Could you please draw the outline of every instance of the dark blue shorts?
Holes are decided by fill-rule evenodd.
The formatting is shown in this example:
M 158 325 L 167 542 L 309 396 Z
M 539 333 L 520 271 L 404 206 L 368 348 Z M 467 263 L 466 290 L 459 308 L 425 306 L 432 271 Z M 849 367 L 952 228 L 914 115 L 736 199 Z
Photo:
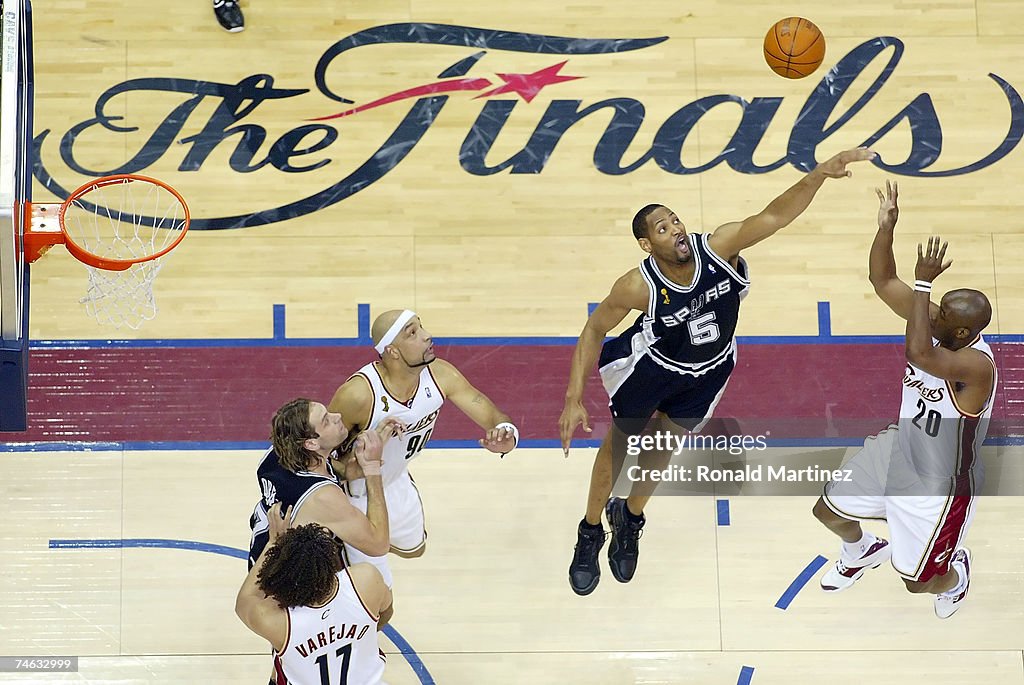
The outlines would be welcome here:
M 604 345 L 599 363 L 602 378 L 609 393 L 612 416 L 618 428 L 629 435 L 641 432 L 656 411 L 663 412 L 674 423 L 689 430 L 699 429 L 709 418 L 722 395 L 735 364 L 735 357 L 731 356 L 718 366 L 698 376 L 684 375 L 661 367 L 646 354 L 637 354 L 627 349 L 616 339 Z

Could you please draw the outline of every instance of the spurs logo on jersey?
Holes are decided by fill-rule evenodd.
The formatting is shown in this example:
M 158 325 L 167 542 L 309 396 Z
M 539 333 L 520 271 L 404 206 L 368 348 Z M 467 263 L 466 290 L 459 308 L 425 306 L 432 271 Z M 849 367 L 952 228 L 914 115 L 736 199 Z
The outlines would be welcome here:
M 973 414 L 963 411 L 957 403 L 955 389 L 952 384 L 908 363 L 904 377 L 899 426 L 900 450 L 911 460 L 917 476 L 927 479 L 947 479 L 975 474 L 980 465 L 979 454 L 987 432 L 997 385 L 997 375 L 990 346 L 980 336 L 968 347 L 983 352 L 993 366 L 993 385 L 982 411 Z
M 346 569 L 338 573 L 338 587 L 336 593 L 327 604 L 319 607 L 293 607 L 288 609 L 289 631 L 286 645 L 277 655 L 278 683 L 282 682 L 280 674 L 289 685 L 331 683 L 364 684 L 369 685 L 380 683 L 384 672 L 385 660 L 378 647 L 376 618 L 363 604 Z
M 692 316 L 698 316 L 705 304 L 714 300 L 730 291 L 730 281 L 726 279 L 721 281 L 715 286 L 700 294 L 698 298 L 691 299 L 689 306 L 685 306 L 669 315 L 661 317 L 661 321 L 668 327 L 676 326 L 687 321 Z
M 386 418 L 396 418 L 408 427 L 403 436 L 389 439 L 383 449 L 382 479 L 385 485 L 394 481 L 406 471 L 408 461 L 418 456 L 429 440 L 444 400 L 443 395 L 437 385 L 429 368 L 425 366 L 420 370 L 419 384 L 410 401 L 404 403 L 391 395 L 385 387 L 374 362 L 361 368 L 357 373 L 369 383 L 376 401 L 374 405 L 368 425 L 373 428 Z

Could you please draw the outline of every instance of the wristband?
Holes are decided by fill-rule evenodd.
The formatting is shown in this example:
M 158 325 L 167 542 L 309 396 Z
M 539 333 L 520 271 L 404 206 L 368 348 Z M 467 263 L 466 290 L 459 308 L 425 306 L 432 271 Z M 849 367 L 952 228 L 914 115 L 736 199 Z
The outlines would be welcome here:
M 915 280 L 914 291 L 918 292 L 931 293 L 932 289 L 932 282 L 918 279 L 919 280 Z
M 513 449 L 518 446 L 519 438 L 519 432 L 516 426 L 509 422 L 503 422 L 496 425 L 494 429 L 508 429 L 512 431 L 514 444 Z M 505 452 L 507 453 L 502 453 L 502 457 L 509 452 Z

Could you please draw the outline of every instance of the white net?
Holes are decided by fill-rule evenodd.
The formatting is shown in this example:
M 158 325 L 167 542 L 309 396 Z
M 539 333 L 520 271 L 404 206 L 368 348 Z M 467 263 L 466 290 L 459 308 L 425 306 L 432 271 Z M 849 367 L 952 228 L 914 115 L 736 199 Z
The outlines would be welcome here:
M 86 307 L 86 311 L 100 323 L 118 328 L 125 326 L 136 330 L 144 321 L 154 318 L 157 312 L 153 283 L 163 264 L 166 254 L 153 258 L 173 246 L 187 227 L 187 210 L 179 197 L 158 183 L 136 177 L 99 182 L 77 198 L 69 202 L 64 214 L 64 226 L 68 240 L 93 257 L 113 261 L 104 265 L 118 269 L 103 268 L 86 263 L 90 285 L 81 301 Z

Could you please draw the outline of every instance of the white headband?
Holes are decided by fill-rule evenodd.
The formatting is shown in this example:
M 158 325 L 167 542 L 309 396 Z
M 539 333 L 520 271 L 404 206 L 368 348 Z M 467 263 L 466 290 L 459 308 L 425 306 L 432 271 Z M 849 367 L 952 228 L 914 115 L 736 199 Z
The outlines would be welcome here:
M 375 350 L 382 355 L 386 346 L 392 343 L 405 326 L 412 318 L 416 316 L 415 312 L 405 309 L 398 317 L 392 326 L 388 330 L 379 342 L 375 346 Z

